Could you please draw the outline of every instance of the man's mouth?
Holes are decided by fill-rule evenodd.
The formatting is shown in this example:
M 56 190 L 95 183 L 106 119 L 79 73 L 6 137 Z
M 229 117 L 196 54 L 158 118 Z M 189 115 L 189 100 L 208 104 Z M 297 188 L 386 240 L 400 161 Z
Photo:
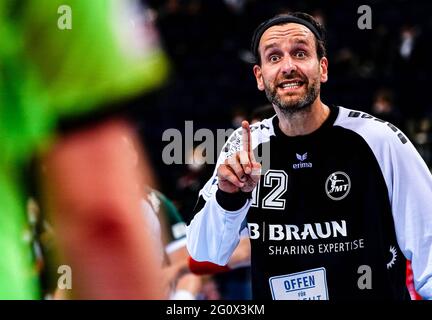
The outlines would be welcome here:
M 278 88 L 280 88 L 284 90 L 295 90 L 301 87 L 304 83 L 303 81 L 299 80 L 285 80 L 287 81 L 282 81 L 282 82 L 278 84 Z

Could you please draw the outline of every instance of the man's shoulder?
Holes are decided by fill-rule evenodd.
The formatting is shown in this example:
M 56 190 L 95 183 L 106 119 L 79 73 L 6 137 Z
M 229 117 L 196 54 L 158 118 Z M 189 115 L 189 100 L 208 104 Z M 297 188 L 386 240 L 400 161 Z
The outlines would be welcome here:
M 272 135 L 275 135 L 274 131 L 273 120 L 275 116 L 267 119 L 263 119 L 262 121 L 256 122 L 250 125 L 252 144 L 252 149 L 254 149 L 260 144 L 264 143 L 268 141 Z M 238 127 L 232 134 L 228 140 L 223 151 L 224 151 L 227 157 L 241 150 L 242 136 L 242 127 Z
M 342 107 L 339 107 L 339 114 L 333 126 L 338 126 L 354 132 L 358 134 L 370 144 L 391 144 L 401 142 L 405 144 L 408 140 L 402 131 L 391 123 L 371 115 L 366 112 Z
M 274 134 L 273 125 L 273 120 L 276 116 L 277 115 L 272 116 L 272 117 L 264 119 L 261 121 L 251 124 L 251 133 L 255 131 L 256 131 L 262 134 L 267 134 L 269 135 Z
M 273 121 L 276 116 L 276 115 L 273 116 L 254 123 L 250 124 L 250 127 L 252 138 L 254 138 L 254 136 L 269 136 L 274 135 L 274 130 Z M 233 133 L 231 137 L 233 137 L 241 139 L 242 132 L 242 128 L 240 125 L 240 127 L 236 129 Z

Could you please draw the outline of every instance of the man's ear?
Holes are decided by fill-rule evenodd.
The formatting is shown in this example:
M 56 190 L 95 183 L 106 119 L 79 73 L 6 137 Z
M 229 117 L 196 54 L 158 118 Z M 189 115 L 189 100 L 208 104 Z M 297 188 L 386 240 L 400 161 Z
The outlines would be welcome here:
M 262 73 L 261 68 L 259 65 L 254 65 L 253 70 L 254 74 L 256 78 L 258 90 L 263 91 L 265 89 L 264 82 L 262 77 Z
M 328 78 L 328 61 L 326 57 L 322 57 L 320 61 L 320 71 L 321 75 L 320 78 L 320 82 L 323 83 L 327 82 Z

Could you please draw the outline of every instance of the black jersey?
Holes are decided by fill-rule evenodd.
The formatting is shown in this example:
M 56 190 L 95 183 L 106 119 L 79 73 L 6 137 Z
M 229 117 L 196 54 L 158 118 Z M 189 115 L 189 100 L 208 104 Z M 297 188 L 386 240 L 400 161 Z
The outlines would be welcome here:
M 412 260 L 417 290 L 425 297 L 432 297 L 432 204 L 432 177 L 426 165 L 404 134 L 391 124 L 375 118 L 365 113 L 340 107 L 332 107 L 329 117 L 319 129 L 309 135 L 292 137 L 285 136 L 279 128 L 277 116 L 251 126 L 252 144 L 258 158 L 262 158 L 264 168 L 260 182 L 242 208 L 234 212 L 225 210 L 226 206 L 216 201 L 217 183 L 216 173 L 201 191 L 197 214 L 188 227 L 188 249 L 195 260 L 206 260 L 225 265 L 238 242 L 238 232 L 246 218 L 251 244 L 252 287 L 254 299 L 324 300 L 363 299 L 410 299 L 405 283 L 406 258 Z M 217 166 L 241 147 L 241 131 L 237 130 L 228 142 L 219 159 Z

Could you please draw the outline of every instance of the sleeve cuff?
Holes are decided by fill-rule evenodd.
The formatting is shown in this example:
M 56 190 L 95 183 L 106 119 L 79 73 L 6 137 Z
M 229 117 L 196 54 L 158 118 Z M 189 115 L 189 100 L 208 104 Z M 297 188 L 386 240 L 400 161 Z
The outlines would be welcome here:
M 245 193 L 245 192 L 228 193 L 218 189 L 216 193 L 216 198 L 217 202 L 224 210 L 229 211 L 236 211 L 240 209 L 246 204 L 247 200 L 252 198 L 252 192 Z

